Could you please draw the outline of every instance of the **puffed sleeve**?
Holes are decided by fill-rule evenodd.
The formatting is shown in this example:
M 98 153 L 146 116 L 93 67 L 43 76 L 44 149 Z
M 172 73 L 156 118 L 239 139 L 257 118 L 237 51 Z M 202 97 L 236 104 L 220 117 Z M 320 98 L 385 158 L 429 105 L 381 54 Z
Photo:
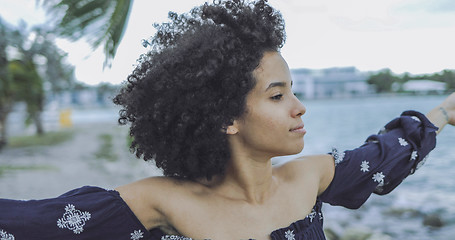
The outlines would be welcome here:
M 0 199 L 0 239 L 16 240 L 51 239 L 125 239 L 142 240 L 151 239 L 150 234 L 143 226 L 126 204 L 121 198 L 118 192 L 95 187 L 86 186 L 68 192 L 58 197 L 50 199 L 34 200 L 21 201 L 21 200 Z
M 395 188 L 409 175 L 414 173 L 425 161 L 430 151 L 433 150 L 436 144 L 436 132 L 438 128 L 433 125 L 423 114 L 413 111 L 406 111 L 399 117 L 390 122 L 376 135 L 369 136 L 364 144 L 360 147 L 353 150 L 344 151 L 332 150 L 332 155 L 335 161 L 335 172 L 334 177 L 330 185 L 319 197 L 323 202 L 335 205 L 343 206 L 352 209 L 359 208 L 368 198 L 373 192 L 380 195 L 386 194 L 390 192 Z

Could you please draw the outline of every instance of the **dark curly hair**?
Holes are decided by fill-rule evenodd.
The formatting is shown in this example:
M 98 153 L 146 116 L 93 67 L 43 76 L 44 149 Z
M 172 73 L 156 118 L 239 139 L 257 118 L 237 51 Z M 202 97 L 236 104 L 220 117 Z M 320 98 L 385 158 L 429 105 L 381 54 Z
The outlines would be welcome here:
M 240 0 L 231 1 L 215 1 L 211 4 L 206 3 L 183 14 L 169 13 L 169 22 L 154 25 L 157 30 L 156 34 L 145 43 L 151 45 L 151 50 L 139 58 L 137 67 L 128 77 L 126 82 L 120 92 L 114 99 L 114 103 L 123 107 L 120 111 L 119 124 L 131 123 L 130 134 L 133 138 L 130 149 L 145 160 L 154 160 L 157 166 L 163 170 L 164 175 L 192 180 L 211 177 L 224 173 L 226 164 L 230 158 L 230 150 L 226 134 L 223 130 L 246 112 L 246 96 L 256 84 L 252 73 L 258 66 L 265 51 L 278 51 L 285 42 L 284 22 L 280 13 L 267 4 L 266 0 L 247 2 Z

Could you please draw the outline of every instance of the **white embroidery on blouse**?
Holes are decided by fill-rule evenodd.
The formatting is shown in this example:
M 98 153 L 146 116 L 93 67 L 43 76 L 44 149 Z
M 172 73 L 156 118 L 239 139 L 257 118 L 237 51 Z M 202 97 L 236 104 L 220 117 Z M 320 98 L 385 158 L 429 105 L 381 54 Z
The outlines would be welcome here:
M 15 239 L 14 235 L 10 234 L 7 232 L 1 229 L 0 230 L 0 240 L 15 240 Z
M 131 237 L 130 239 L 134 240 L 138 240 L 142 238 L 143 238 L 143 234 L 145 234 L 140 230 L 135 230 L 133 231 L 135 232 L 131 233 Z
M 369 162 L 367 161 L 362 161 L 361 165 L 360 166 L 360 171 L 364 172 L 368 172 L 369 170 Z
M 378 133 L 379 135 L 384 134 L 390 131 L 388 130 L 390 129 L 388 129 L 384 127 L 382 127 L 379 131 Z
M 192 238 L 182 237 L 184 236 L 170 235 L 164 235 L 166 236 L 162 236 L 161 239 L 162 240 L 192 240 Z
M 311 219 L 310 220 L 310 222 L 312 222 L 316 215 L 316 212 L 313 208 L 311 213 L 307 215 L 307 218 Z
M 399 144 L 402 146 L 407 146 L 408 144 L 408 143 L 405 139 L 401 138 L 398 138 Z
M 384 182 L 384 178 L 385 176 L 382 172 L 378 172 L 376 173 L 372 176 L 372 180 L 373 178 L 374 182 L 378 182 L 380 186 L 383 186 Z
M 65 207 L 65 213 L 64 213 L 62 218 L 58 219 L 57 224 L 58 228 L 66 228 L 73 231 L 76 234 L 80 234 L 84 230 L 83 228 L 86 223 L 86 221 L 90 220 L 91 216 L 91 215 L 88 211 L 82 212 L 74 207 L 76 206 L 69 204 Z
M 429 155 L 425 156 L 418 164 L 417 163 L 416 170 L 420 168 L 422 166 L 423 166 L 427 159 Z
M 421 121 L 417 116 L 411 116 L 412 119 L 418 122 L 422 122 Z
M 413 151 L 411 155 L 410 161 L 416 160 L 416 159 L 418 156 L 418 152 L 417 151 Z
M 341 162 L 342 162 L 345 156 L 345 152 L 343 151 L 344 152 L 339 152 L 337 148 L 332 148 L 332 155 L 335 161 L 335 166 L 339 164 Z
M 295 233 L 294 235 L 293 230 L 289 230 L 285 232 L 285 238 L 288 240 L 295 240 Z

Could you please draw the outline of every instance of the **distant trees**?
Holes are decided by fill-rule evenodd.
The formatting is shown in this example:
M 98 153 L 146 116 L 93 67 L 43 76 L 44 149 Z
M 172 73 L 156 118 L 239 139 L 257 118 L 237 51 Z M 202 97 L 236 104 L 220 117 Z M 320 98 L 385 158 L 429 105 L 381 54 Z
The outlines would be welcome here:
M 14 101 L 21 101 L 25 102 L 27 109 L 27 116 L 26 123 L 34 123 L 36 127 L 36 132 L 40 135 L 44 133 L 43 125 L 41 119 L 41 114 L 44 108 L 44 104 L 45 96 L 43 86 L 43 80 L 39 75 L 37 71 L 36 66 L 34 62 L 29 60 L 28 61 L 20 60 L 14 60 L 9 62 L 8 67 L 9 72 L 14 83 Z
M 393 92 L 398 90 L 393 88 L 396 84 L 400 85 L 410 80 L 431 80 L 435 81 L 444 82 L 447 90 L 455 90 L 455 71 L 448 70 L 444 70 L 439 73 L 418 75 L 412 76 L 408 73 L 405 73 L 401 76 L 393 74 L 390 69 L 385 69 L 369 76 L 367 80 L 368 83 L 374 85 L 377 93 Z
M 8 70 L 8 59 L 6 50 L 9 43 L 8 39 L 5 37 L 9 30 L 3 23 L 2 19 L 0 17 L 0 36 L 2 36 L 0 39 L 0 150 L 4 144 L 5 145 L 7 141 L 6 136 L 6 126 L 5 126 L 8 114 L 10 113 L 12 107 L 13 97 L 13 83 L 10 74 Z
M 16 29 L 8 25 L 0 19 L 0 33 L 2 37 L 0 39 L 0 148 L 7 143 L 7 117 L 12 110 L 15 103 L 22 102 L 26 103 L 27 113 L 26 123 L 33 123 L 36 127 L 36 133 L 41 135 L 44 131 L 41 119 L 41 114 L 44 109 L 45 99 L 45 90 L 52 92 L 57 92 L 69 88 L 74 80 L 74 67 L 65 62 L 66 54 L 59 49 L 54 42 L 54 35 L 40 27 L 35 27 L 29 30 L 25 23 L 21 23 Z M 44 86 L 49 86 L 48 89 Z
M 446 84 L 447 89 L 450 89 L 455 90 L 455 72 L 453 71 L 445 70 L 441 73 L 433 74 L 430 79 L 433 79 L 437 81 L 445 82 Z
M 398 80 L 398 78 L 391 73 L 390 69 L 386 69 L 378 73 L 372 75 L 367 79 L 368 84 L 371 84 L 376 86 L 376 90 L 378 93 L 389 92 L 392 90 L 392 84 Z
M 67 0 L 37 0 L 38 4 L 42 3 L 49 13 L 57 16 L 52 30 L 47 30 L 42 27 L 34 27 L 29 30 L 24 22 L 16 28 L 11 27 L 0 19 L 0 148 L 7 142 L 6 121 L 16 102 L 25 102 L 27 107 L 27 122 L 35 124 L 38 134 L 43 133 L 41 114 L 44 108 L 45 94 L 50 94 L 77 87 L 74 80 L 74 67 L 65 62 L 66 54 L 56 47 L 54 40 L 56 36 L 66 37 L 72 40 L 78 40 L 84 37 L 89 41 L 94 49 L 103 44 L 105 55 L 104 66 L 110 66 L 110 62 L 114 56 L 125 31 L 133 0 L 118 0 L 114 1 L 96 0 L 79 1 Z M 107 86 L 102 86 L 99 91 L 106 91 Z

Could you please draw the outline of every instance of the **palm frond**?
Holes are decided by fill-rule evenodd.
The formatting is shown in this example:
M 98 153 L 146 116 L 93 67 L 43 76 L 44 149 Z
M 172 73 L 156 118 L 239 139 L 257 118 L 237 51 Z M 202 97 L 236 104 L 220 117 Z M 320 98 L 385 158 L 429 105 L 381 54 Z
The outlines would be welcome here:
M 105 0 L 84 0 L 80 1 L 68 0 L 44 0 L 43 5 L 47 10 L 61 20 L 57 24 L 56 32 L 61 36 L 66 37 L 74 41 L 86 38 L 90 43 L 94 49 L 98 48 L 102 43 L 104 46 L 104 52 L 105 56 L 104 67 L 110 66 L 111 61 L 115 56 L 118 47 L 120 43 L 127 25 L 130 9 L 131 11 L 132 0 L 119 0 L 115 1 Z

